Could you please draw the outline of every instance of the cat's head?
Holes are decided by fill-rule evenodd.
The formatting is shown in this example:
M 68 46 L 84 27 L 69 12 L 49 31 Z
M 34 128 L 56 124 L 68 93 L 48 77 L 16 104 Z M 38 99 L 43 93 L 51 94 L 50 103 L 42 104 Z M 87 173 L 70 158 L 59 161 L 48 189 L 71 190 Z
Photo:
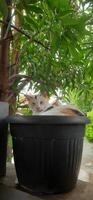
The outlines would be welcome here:
M 25 95 L 26 98 L 28 102 L 29 106 L 33 113 L 38 113 L 43 111 L 48 107 L 49 101 L 48 95 L 47 92 L 42 92 L 44 93 L 41 93 L 37 95 Z

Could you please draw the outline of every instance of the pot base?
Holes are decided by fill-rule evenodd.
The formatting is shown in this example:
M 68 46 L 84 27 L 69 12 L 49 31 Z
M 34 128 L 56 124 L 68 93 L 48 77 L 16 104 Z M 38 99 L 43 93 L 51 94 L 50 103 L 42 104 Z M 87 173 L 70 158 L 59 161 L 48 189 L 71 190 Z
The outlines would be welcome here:
M 67 188 L 67 186 L 64 190 L 64 188 L 53 188 L 53 189 L 44 187 L 32 188 L 22 185 L 18 183 L 16 186 L 16 188 L 22 191 L 35 195 L 50 195 L 64 193 L 69 192 L 75 188 L 76 187 L 76 183 L 74 183 Z

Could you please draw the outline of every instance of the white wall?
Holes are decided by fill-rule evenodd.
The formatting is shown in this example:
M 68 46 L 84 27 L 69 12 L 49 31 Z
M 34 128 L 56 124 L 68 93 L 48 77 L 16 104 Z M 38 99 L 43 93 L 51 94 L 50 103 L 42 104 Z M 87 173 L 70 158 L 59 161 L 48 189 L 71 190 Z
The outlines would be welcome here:
M 2 119 L 8 116 L 9 114 L 9 104 L 6 102 L 1 102 L 0 100 L 0 119 Z

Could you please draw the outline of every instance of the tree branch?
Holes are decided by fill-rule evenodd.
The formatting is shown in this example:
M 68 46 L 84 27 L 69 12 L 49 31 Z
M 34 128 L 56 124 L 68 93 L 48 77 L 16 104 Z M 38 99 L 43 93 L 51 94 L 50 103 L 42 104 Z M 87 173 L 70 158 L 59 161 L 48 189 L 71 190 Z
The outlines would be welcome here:
M 42 43 L 42 42 L 32 38 L 32 37 L 21 29 L 20 29 L 15 26 L 11 24 L 11 26 L 10 24 L 11 28 L 15 29 L 15 30 L 28 38 L 30 42 L 34 42 L 38 44 L 39 44 L 44 47 L 44 48 L 49 50 L 49 47 L 48 47 Z M 2 20 L 0 20 L 0 23 L 7 24 L 9 23 Z
M 21 79 L 22 78 L 31 79 L 31 76 L 20 74 L 16 74 L 12 75 L 9 79 L 10 82 L 12 79 L 20 78 Z
M 13 36 L 9 36 L 9 37 L 4 38 L 1 40 L 0 41 L 0 45 L 2 45 L 2 43 L 6 40 L 10 39 L 13 40 Z

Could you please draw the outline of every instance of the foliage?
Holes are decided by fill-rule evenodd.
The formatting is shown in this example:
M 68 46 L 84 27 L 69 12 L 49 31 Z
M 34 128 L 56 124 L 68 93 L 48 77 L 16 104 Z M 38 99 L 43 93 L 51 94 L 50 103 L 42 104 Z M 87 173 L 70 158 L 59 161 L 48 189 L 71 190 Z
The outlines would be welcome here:
M 83 88 L 79 89 L 75 88 L 76 89 L 70 89 L 68 86 L 65 90 L 65 91 L 62 98 L 69 103 L 74 105 L 76 106 L 85 113 L 87 113 L 87 111 L 92 109 L 93 105 L 93 95 L 87 92 L 86 94 L 82 89 Z M 90 103 L 91 101 L 91 105 Z M 87 88 L 86 89 L 87 91 Z
M 8 28 L 10 27 L 14 41 L 10 41 L 11 45 L 9 56 L 9 88 L 9 94 L 17 95 L 24 86 L 29 82 L 31 88 L 35 83 L 35 90 L 47 90 L 50 94 L 55 93 L 58 87 L 62 90 L 65 95 L 68 93 L 69 101 L 71 96 L 71 92 L 79 91 L 79 96 L 81 104 L 85 106 L 84 110 L 88 110 L 92 107 L 93 85 L 93 33 L 93 17 L 92 13 L 93 9 L 93 2 L 88 0 L 78 0 L 74 1 L 64 0 L 17 0 L 13 0 L 11 6 L 7 8 L 6 0 L 0 1 L 0 17 L 2 20 L 10 7 L 12 12 L 11 16 L 11 20 L 9 21 Z M 16 49 L 17 55 L 14 64 L 13 62 L 13 54 Z M 17 27 L 15 22 L 17 16 L 19 24 Z M 17 67 L 17 70 L 14 69 Z
M 91 111 L 87 113 L 87 117 L 88 116 L 90 120 L 90 124 L 87 125 L 86 130 L 86 136 L 89 141 L 93 141 L 93 108 Z
M 28 105 L 27 107 L 20 107 L 20 109 L 18 109 L 18 113 L 24 115 L 30 115 L 31 117 L 32 113 L 30 109 L 29 111 Z
M 53 12 L 53 11 L 52 7 L 56 7 L 56 3 L 55 3 L 51 5 L 49 0 L 48 6 L 43 0 L 43 3 L 39 3 L 39 5 L 42 9 L 44 14 L 40 14 L 40 19 L 36 13 L 35 12 L 36 21 L 32 12 L 33 20 L 34 22 L 38 21 L 37 22 L 38 25 L 34 27 L 35 35 L 36 35 L 35 40 L 40 41 L 44 44 L 45 48 L 40 45 L 36 42 L 33 46 L 33 42 L 28 48 L 28 42 L 26 42 L 26 38 L 23 40 L 25 40 L 23 44 L 22 45 L 22 51 L 20 57 L 21 72 L 25 69 L 27 74 L 31 74 L 32 80 L 31 79 L 31 84 L 32 86 L 33 82 L 37 82 L 37 83 L 36 87 L 41 90 L 49 90 L 53 93 L 57 86 L 58 87 L 65 88 L 67 84 L 75 84 L 72 82 L 78 81 L 77 79 L 79 79 L 78 73 L 80 72 L 81 68 L 81 64 L 79 63 L 83 57 L 81 46 L 82 36 L 85 35 L 86 30 L 85 28 L 85 24 L 89 17 L 88 15 L 81 15 L 76 12 L 76 10 L 72 10 L 72 5 L 68 4 L 67 8 L 64 2 L 63 5 L 65 5 L 62 10 L 58 10 L 58 2 L 57 5 L 57 12 Z M 22 24 L 26 29 L 26 26 L 29 16 L 27 16 L 27 21 Z M 32 36 L 33 32 L 32 30 L 31 32 L 31 25 L 29 25 L 29 28 Z M 25 61 L 24 63 L 24 59 L 23 55 L 25 55 Z M 74 75 L 75 77 L 75 81 L 74 80 Z M 32 41 L 34 40 L 32 37 Z M 33 30 L 33 25 L 32 28 Z M 26 67 L 25 65 L 26 62 Z

